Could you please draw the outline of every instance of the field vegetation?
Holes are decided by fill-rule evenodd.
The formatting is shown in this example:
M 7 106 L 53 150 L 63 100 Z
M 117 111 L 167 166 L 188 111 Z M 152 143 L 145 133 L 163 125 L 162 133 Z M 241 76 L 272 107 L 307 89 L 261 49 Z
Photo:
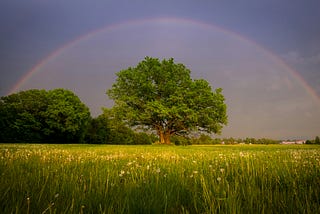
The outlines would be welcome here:
M 189 146 L 162 146 L 152 145 L 148 146 L 76 145 L 34 144 L 0 144 L 0 205 L 1 213 L 320 213 L 320 148 L 315 145 L 242 145 Z

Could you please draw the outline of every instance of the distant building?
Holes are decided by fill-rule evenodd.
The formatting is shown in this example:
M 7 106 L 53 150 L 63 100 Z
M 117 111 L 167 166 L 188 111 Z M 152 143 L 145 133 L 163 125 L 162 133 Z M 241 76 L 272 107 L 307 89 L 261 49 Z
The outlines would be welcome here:
M 292 144 L 305 144 L 306 142 L 306 140 L 296 140 L 292 141 L 282 141 L 281 144 L 291 145 Z

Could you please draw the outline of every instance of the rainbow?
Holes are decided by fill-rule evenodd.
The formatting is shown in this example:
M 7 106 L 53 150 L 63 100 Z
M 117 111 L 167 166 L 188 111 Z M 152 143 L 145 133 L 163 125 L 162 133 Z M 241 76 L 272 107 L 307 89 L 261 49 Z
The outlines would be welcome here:
M 191 24 L 199 26 L 208 29 L 214 29 L 227 34 L 232 35 L 241 40 L 250 44 L 253 44 L 256 48 L 265 53 L 273 60 L 290 72 L 292 76 L 299 81 L 306 91 L 320 104 L 320 97 L 317 93 L 306 81 L 298 72 L 285 63 L 283 59 L 276 54 L 264 47 L 254 41 L 247 38 L 242 35 L 224 28 L 220 26 L 213 24 L 191 19 L 167 17 L 159 17 L 161 18 L 142 19 L 132 20 L 124 22 L 114 24 L 103 27 L 90 32 L 86 34 L 80 36 L 63 45 L 54 51 L 44 58 L 38 63 L 31 68 L 12 88 L 7 94 L 11 94 L 17 92 L 21 86 L 31 78 L 35 74 L 45 65 L 50 61 L 54 59 L 61 54 L 66 50 L 72 47 L 78 43 L 86 40 L 99 33 L 107 31 L 112 31 L 122 27 L 138 24 L 151 23 L 155 22 L 166 23 Z

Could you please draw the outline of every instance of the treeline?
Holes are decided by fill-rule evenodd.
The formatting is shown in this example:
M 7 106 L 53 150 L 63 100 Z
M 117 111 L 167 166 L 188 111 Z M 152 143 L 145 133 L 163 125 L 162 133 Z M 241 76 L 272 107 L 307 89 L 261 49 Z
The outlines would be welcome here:
M 6 96 L 0 97 L 0 142 L 5 143 L 84 143 L 107 144 L 150 144 L 156 140 L 154 135 L 141 132 L 135 132 L 115 117 L 111 110 L 105 109 L 102 115 L 95 118 L 91 117 L 88 107 L 72 92 L 66 89 L 42 90 L 33 89 Z
M 119 144 L 134 145 L 143 144 L 145 145 L 159 142 L 158 136 L 149 132 L 137 132 L 127 126 L 119 117 L 120 112 L 117 112 L 113 109 L 103 109 L 103 113 L 96 118 L 92 118 L 88 108 L 72 91 L 64 89 L 42 90 L 33 89 L 9 95 L 0 98 L 0 143 L 77 143 L 100 144 Z M 171 137 L 171 142 L 176 145 L 203 145 L 224 144 L 228 145 L 235 144 L 277 144 L 281 141 L 264 138 L 260 139 L 250 138 L 241 139 L 229 138 L 213 138 L 209 135 L 196 133 L 195 135 L 181 136 L 176 135 Z M 312 140 L 308 140 L 306 144 L 320 144 L 319 136 Z
M 172 141 L 177 145 L 209 145 L 222 144 L 226 145 L 247 144 L 267 144 L 265 145 L 272 144 L 278 144 L 282 141 L 265 138 L 256 139 L 254 138 L 247 138 L 243 139 L 237 138 L 212 138 L 211 136 L 204 134 L 199 135 L 201 136 L 192 136 L 188 138 L 186 138 L 174 136 Z
M 212 138 L 208 135 L 203 134 L 196 138 L 190 138 L 189 141 L 180 141 L 182 142 L 192 144 L 197 144 L 201 145 L 206 144 L 224 144 L 228 145 L 243 144 L 266 144 L 264 145 L 273 144 L 279 144 L 283 142 L 281 140 L 277 140 L 265 138 L 256 139 L 254 138 L 247 138 L 243 139 L 239 138 L 235 139 L 236 138 Z M 305 144 L 315 144 L 320 145 L 320 140 L 319 136 L 316 136 L 315 139 L 311 140 L 307 140 L 306 139 Z M 292 140 L 287 140 L 290 141 Z
M 320 145 L 320 140 L 319 136 L 316 136 L 314 140 L 308 140 L 307 139 L 306 144 L 316 144 Z

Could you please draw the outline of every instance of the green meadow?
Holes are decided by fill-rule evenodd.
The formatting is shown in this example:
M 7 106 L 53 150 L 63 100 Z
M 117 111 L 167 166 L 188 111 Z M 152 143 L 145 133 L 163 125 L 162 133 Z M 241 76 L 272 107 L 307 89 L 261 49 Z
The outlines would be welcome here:
M 127 146 L 93 145 L 4 144 L 0 144 L 0 213 L 7 213 L 320 213 L 320 147 L 313 145 L 240 145 L 198 146 Z

